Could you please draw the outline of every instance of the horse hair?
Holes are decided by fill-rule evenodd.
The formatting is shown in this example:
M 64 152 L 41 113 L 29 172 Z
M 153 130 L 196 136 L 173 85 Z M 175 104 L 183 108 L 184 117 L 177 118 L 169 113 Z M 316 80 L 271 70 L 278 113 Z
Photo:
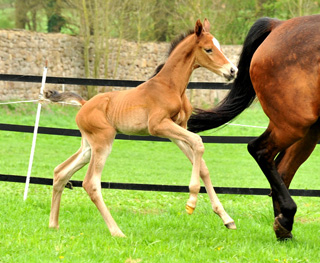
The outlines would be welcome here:
M 170 47 L 169 49 L 166 57 L 169 57 L 170 55 L 173 51 L 178 45 L 178 44 L 182 42 L 185 38 L 194 33 L 194 31 L 195 30 L 191 29 L 190 30 L 180 35 L 171 42 Z M 153 74 L 150 78 L 150 79 L 157 75 L 161 70 L 163 67 L 165 63 L 161 63 L 163 64 L 158 65 Z

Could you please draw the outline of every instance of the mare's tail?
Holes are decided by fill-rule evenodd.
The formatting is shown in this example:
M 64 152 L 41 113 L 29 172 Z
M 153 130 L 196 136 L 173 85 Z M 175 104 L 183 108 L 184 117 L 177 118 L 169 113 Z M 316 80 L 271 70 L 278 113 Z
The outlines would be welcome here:
M 268 18 L 262 18 L 257 20 L 250 30 L 244 42 L 238 65 L 238 73 L 230 91 L 221 103 L 215 108 L 209 110 L 195 109 L 195 112 L 191 116 L 188 122 L 188 130 L 194 132 L 198 132 L 218 127 L 233 119 L 237 116 L 244 110 L 251 105 L 256 96 L 255 92 L 252 85 L 249 72 L 251 60 L 256 50 L 267 37 L 273 29 L 279 22 L 279 20 Z
M 75 93 L 71 92 L 65 92 L 59 93 L 58 91 L 52 90 L 48 90 L 44 92 L 45 98 L 48 99 L 53 102 L 75 102 L 81 105 L 83 105 L 87 102 L 81 96 Z

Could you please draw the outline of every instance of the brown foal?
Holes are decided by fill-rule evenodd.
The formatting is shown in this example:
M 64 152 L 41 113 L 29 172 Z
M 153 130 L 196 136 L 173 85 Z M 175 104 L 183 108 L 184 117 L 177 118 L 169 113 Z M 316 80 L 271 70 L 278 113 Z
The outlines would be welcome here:
M 209 176 L 209 172 L 202 157 L 205 149 L 200 136 L 186 130 L 187 122 L 192 112 L 192 108 L 185 92 L 192 71 L 201 66 L 229 79 L 235 78 L 238 69 L 225 57 L 220 48 L 219 42 L 209 33 L 210 25 L 206 18 L 203 24 L 198 20 L 196 23 L 194 32 L 188 34 L 175 43 L 165 64 L 160 68 L 158 73 L 146 82 L 133 89 L 122 91 L 115 91 L 97 95 L 88 101 L 83 100 L 80 96 L 70 92 L 60 93 L 53 91 L 46 91 L 46 97 L 53 101 L 75 100 L 83 105 L 77 114 L 76 121 L 82 135 L 82 141 L 80 149 L 66 161 L 56 167 L 54 171 L 54 177 L 52 203 L 49 227 L 59 228 L 58 219 L 61 196 L 65 186 L 73 174 L 89 162 L 89 167 L 83 182 L 84 188 L 100 212 L 110 231 L 112 236 L 125 236 L 112 217 L 103 200 L 101 192 L 101 174 L 107 158 L 111 151 L 113 141 L 117 133 L 132 135 L 152 135 L 169 139 L 176 144 L 189 159 L 193 165 L 191 179 L 189 186 L 190 194 L 186 207 L 187 212 L 191 215 L 195 208 L 200 187 L 200 176 L 204 183 L 214 211 L 221 217 L 225 226 L 231 229 L 236 229 L 233 219 L 225 211 L 214 190 Z

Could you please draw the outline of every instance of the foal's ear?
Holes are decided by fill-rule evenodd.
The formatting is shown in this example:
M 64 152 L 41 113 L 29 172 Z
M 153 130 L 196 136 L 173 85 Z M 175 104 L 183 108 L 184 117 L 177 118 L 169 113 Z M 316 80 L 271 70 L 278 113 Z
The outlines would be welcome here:
M 195 26 L 195 30 L 194 30 L 196 35 L 199 37 L 202 33 L 203 31 L 203 26 L 200 20 L 201 19 L 198 19 Z
M 205 32 L 210 32 L 210 23 L 207 18 L 205 18 L 203 23 L 203 27 Z

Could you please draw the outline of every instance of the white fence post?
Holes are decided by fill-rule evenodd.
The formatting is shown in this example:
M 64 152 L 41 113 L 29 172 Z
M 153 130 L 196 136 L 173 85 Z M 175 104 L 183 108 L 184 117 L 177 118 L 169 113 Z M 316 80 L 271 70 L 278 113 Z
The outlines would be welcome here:
M 31 173 L 34 155 L 36 143 L 37 136 L 39 123 L 41 110 L 41 104 L 39 100 L 38 104 L 37 112 L 36 117 L 34 128 L 32 145 L 31 150 L 29 161 L 28 171 L 27 173 L 25 189 L 24 194 L 24 200 L 26 200 L 27 199 L 28 191 L 30 180 Z M 43 71 L 42 82 L 40 90 L 39 99 L 40 100 L 43 96 L 43 92 L 46 80 L 47 68 L 47 61 Z

